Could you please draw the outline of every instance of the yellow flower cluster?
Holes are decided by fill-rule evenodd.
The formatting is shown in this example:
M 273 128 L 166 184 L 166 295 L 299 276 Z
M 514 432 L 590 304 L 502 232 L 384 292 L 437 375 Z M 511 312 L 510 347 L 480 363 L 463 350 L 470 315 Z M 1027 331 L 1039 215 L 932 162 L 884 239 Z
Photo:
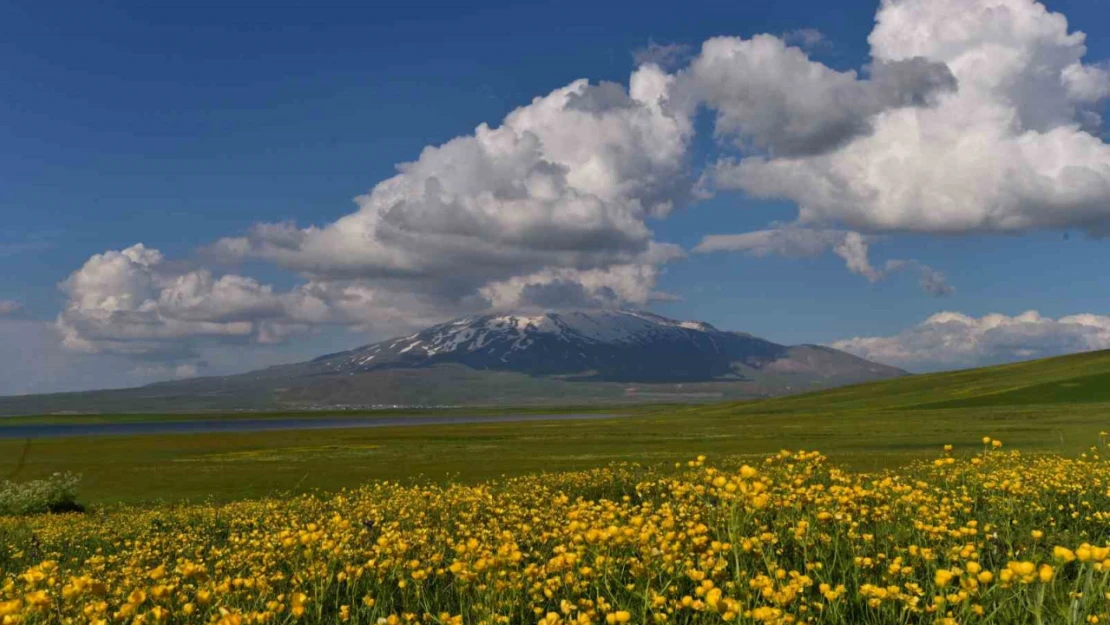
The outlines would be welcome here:
M 0 625 L 77 624 L 109 625 L 351 623 L 378 625 L 585 625 L 718 623 L 794 624 L 971 623 L 1106 623 L 1110 607 L 1110 463 L 1095 457 L 1023 456 L 989 437 L 974 456 L 946 446 L 938 460 L 878 474 L 839 470 L 816 452 L 782 452 L 758 462 L 727 461 L 713 467 L 702 457 L 668 471 L 626 464 L 581 472 L 546 474 L 477 485 L 419 486 L 380 482 L 353 491 L 228 504 L 125 508 L 86 514 L 0 520 Z

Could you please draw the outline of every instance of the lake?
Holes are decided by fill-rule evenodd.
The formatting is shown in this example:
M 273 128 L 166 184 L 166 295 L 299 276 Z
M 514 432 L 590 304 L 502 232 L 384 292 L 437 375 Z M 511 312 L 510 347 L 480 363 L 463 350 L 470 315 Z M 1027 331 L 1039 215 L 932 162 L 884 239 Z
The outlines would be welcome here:
M 32 439 L 89 436 L 210 433 L 217 432 L 247 432 L 293 430 L 395 427 L 541 421 L 553 421 L 614 418 L 620 415 L 588 414 L 539 414 L 441 417 L 427 416 L 373 418 L 324 416 L 311 418 L 265 419 L 207 419 L 183 421 L 160 421 L 117 423 L 102 423 L 22 425 L 4 426 L 0 420 L 0 439 Z

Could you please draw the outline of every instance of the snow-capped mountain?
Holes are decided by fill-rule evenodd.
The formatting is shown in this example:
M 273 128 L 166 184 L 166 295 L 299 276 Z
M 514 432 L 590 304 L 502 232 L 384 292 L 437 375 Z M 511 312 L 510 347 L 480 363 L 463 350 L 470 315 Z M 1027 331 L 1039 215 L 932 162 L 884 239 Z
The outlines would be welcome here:
M 330 409 L 336 407 L 466 405 L 505 405 L 649 402 L 697 402 L 774 396 L 904 375 L 904 371 L 819 345 L 783 346 L 745 333 L 722 331 L 704 322 L 674 320 L 646 312 L 630 310 L 571 310 L 466 317 L 431 327 L 419 332 L 304 362 L 276 366 L 235 375 L 163 382 L 139 388 L 13 398 L 0 402 L 0 414 L 29 414 L 62 411 L 172 411 L 241 408 Z
M 416 333 L 316 359 L 312 363 L 329 373 L 354 373 L 393 368 L 410 368 L 452 363 L 480 370 L 499 370 L 547 376 L 569 376 L 579 379 L 640 382 L 668 382 L 748 379 L 751 371 L 768 369 L 780 372 L 807 372 L 821 376 L 873 379 L 901 375 L 902 371 L 860 359 L 842 352 L 814 346 L 786 347 L 744 333 L 723 331 L 701 321 L 679 321 L 638 310 L 574 310 L 523 314 L 504 314 L 463 317 Z M 823 357 L 814 360 L 815 351 Z

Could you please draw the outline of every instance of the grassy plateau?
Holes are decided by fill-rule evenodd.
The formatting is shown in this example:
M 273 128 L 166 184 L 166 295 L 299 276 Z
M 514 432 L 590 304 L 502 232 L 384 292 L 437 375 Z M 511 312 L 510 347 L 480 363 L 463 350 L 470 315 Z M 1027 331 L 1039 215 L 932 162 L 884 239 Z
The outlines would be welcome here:
M 0 516 L 0 625 L 90 624 L 169 625 L 329 624 L 408 625 L 611 625 L 734 623 L 770 625 L 997 625 L 1096 624 L 1110 621 L 1110 462 L 1108 352 L 962 372 L 920 376 L 777 400 L 711 406 L 622 408 L 610 418 L 207 434 L 144 435 L 0 440 L 0 470 L 15 478 L 0 491 L 13 511 Z M 84 473 L 79 502 L 95 504 L 85 513 L 41 514 L 41 510 L 74 510 L 72 479 L 65 472 Z M 126 422 L 134 416 L 52 417 L 52 423 Z M 47 499 L 65 506 L 33 507 Z

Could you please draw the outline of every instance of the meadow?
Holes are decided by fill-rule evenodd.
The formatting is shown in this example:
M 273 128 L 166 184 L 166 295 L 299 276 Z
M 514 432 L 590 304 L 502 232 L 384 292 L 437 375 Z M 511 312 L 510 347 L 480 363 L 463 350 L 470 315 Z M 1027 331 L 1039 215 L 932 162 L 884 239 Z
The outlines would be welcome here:
M 55 623 L 135 624 L 370 623 L 375 625 L 636 623 L 1014 624 L 1105 623 L 1110 616 L 1110 415 L 1110 353 L 1098 353 L 973 371 L 920 376 L 781 399 L 709 406 L 625 407 L 613 419 L 269 432 L 0 440 L 0 473 L 22 482 L 66 471 L 83 473 L 78 499 L 86 513 L 0 517 L 0 625 Z M 54 421 L 136 419 L 133 414 L 50 418 Z
M 466 483 L 544 471 L 580 470 L 625 461 L 666 465 L 698 455 L 756 457 L 785 448 L 822 449 L 843 467 L 870 470 L 896 466 L 932 455 L 938 447 L 950 443 L 966 446 L 977 441 L 979 431 L 989 431 L 1026 451 L 1074 453 L 1086 449 L 1095 433 L 1110 426 L 1106 406 L 1002 407 L 967 410 L 796 413 L 787 415 L 754 412 L 728 415 L 684 415 L 673 409 L 606 420 L 246 433 L 188 434 L 0 441 L 0 477 L 23 480 L 46 477 L 56 472 L 81 473 L 80 501 L 89 504 L 195 501 L 221 501 L 354 487 L 374 479 Z
M 879 473 L 844 472 L 815 451 L 780 452 L 761 459 L 711 461 L 702 456 L 667 470 L 629 463 L 584 471 L 547 473 L 470 485 L 407 485 L 383 481 L 329 495 L 307 495 L 224 504 L 168 506 L 0 520 L 0 622 L 4 625 L 51 623 L 213 623 L 224 625 L 255 623 L 492 624 L 757 623 L 887 624 L 891 623 L 990 624 L 1101 623 L 1110 617 L 1110 466 L 1103 434 L 1097 446 L 1077 458 L 1006 451 L 1001 440 L 986 438 L 974 449 L 938 447 L 934 459 Z

